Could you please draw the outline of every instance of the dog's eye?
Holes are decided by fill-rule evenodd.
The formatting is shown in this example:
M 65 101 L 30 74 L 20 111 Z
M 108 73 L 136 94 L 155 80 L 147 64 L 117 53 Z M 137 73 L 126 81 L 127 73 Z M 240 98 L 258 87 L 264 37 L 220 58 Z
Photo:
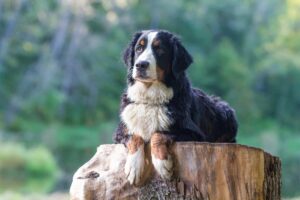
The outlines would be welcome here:
M 143 46 L 139 46 L 136 48 L 136 52 L 138 52 L 138 53 L 143 51 Z

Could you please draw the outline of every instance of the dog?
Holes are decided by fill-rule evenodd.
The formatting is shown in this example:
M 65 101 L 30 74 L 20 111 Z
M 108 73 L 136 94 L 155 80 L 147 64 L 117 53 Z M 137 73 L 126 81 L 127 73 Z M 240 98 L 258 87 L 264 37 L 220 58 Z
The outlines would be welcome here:
M 115 133 L 114 140 L 117 143 L 124 143 L 128 149 L 128 154 L 125 166 L 125 173 L 130 184 L 138 185 L 143 177 L 145 162 L 145 144 L 150 143 L 151 153 L 151 160 L 155 169 L 163 179 L 171 179 L 172 175 L 173 160 L 169 150 L 170 144 L 175 141 L 192 141 L 230 143 L 235 143 L 238 126 L 234 110 L 225 102 L 216 97 L 207 95 L 202 91 L 192 87 L 185 71 L 193 61 L 192 57 L 188 52 L 176 35 L 164 30 L 146 30 L 135 33 L 127 48 L 125 49 L 123 57 L 124 62 L 127 67 L 127 88 L 121 98 L 120 115 L 121 120 Z

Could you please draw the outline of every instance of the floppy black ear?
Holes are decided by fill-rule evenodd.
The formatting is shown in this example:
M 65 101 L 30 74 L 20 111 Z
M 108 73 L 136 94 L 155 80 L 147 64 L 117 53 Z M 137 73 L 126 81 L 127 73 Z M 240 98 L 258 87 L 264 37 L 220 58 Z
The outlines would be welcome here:
M 173 76 L 174 74 L 175 78 L 178 78 L 180 74 L 186 70 L 193 61 L 193 59 L 192 57 L 184 47 L 181 43 L 178 38 L 174 37 L 172 40 L 173 50 L 173 55 L 172 68 Z
M 142 32 L 136 32 L 132 38 L 131 42 L 129 43 L 127 47 L 124 51 L 123 56 L 123 60 L 125 64 L 129 67 L 133 66 L 134 64 L 134 48 L 139 38 L 142 34 Z

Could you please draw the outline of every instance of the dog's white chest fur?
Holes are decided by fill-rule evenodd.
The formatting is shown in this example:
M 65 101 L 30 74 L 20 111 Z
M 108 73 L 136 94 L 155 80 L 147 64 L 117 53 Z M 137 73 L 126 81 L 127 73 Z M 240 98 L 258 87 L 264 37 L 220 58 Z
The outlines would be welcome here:
M 132 86 L 127 89 L 127 95 L 131 101 L 135 102 L 125 107 L 125 108 L 121 114 L 121 118 L 126 125 L 129 131 L 129 134 L 133 134 L 140 135 L 145 141 L 149 141 L 153 133 L 157 131 L 167 131 L 172 123 L 172 121 L 169 116 L 167 107 L 164 104 L 169 102 L 173 95 L 173 90 L 167 87 L 163 84 L 159 82 L 153 83 L 150 87 L 146 87 L 143 83 L 137 82 Z

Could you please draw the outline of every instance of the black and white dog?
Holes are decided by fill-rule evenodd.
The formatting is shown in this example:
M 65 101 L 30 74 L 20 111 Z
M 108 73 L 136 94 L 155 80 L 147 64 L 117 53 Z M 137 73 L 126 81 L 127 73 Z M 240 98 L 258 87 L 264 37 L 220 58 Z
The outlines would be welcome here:
M 136 33 L 128 47 L 124 53 L 124 61 L 128 68 L 128 85 L 126 91 L 123 95 L 121 101 L 121 121 L 114 137 L 116 143 L 126 143 L 129 152 L 125 167 L 125 172 L 130 183 L 138 185 L 142 178 L 145 164 L 144 144 L 150 141 L 152 163 L 157 172 L 165 179 L 171 179 L 173 163 L 168 147 L 170 142 L 175 141 L 198 141 L 234 143 L 237 131 L 237 123 L 234 110 L 225 102 L 218 98 L 207 95 L 199 89 L 192 88 L 190 82 L 187 77 L 185 71 L 192 62 L 192 58 L 175 35 L 166 31 L 156 30 L 149 30 Z

